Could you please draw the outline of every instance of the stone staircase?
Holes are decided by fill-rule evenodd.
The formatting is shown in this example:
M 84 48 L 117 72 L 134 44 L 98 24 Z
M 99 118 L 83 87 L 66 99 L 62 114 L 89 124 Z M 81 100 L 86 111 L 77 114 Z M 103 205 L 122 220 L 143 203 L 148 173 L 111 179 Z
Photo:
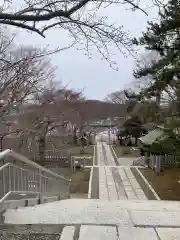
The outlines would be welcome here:
M 29 226 L 25 225 L 11 226 L 7 225 L 3 226 L 0 226 L 0 239 L 5 240 L 50 240 L 101 240 L 145 240 L 143 239 L 150 240 L 166 240 L 175 239 L 179 240 L 179 235 L 180 231 L 179 228 L 169 228 L 152 226 L 146 227 L 131 227 L 112 225 L 84 225 L 79 224 L 77 225 L 42 225 L 44 226 L 38 225 Z
M 0 239 L 5 240 L 57 240 L 89 240 L 93 239 L 98 240 L 161 240 L 180 239 L 180 220 L 179 215 L 180 203 L 178 202 L 162 201 L 126 201 L 125 200 L 115 201 L 87 200 L 79 200 L 67 200 L 49 204 L 45 206 L 41 205 L 37 209 L 44 208 L 43 214 L 37 216 L 36 210 L 36 206 L 31 208 L 34 213 L 28 220 L 26 216 L 31 212 L 26 209 L 12 210 L 12 212 L 9 216 L 9 220 L 14 224 L 9 224 L 0 225 Z M 15 224 L 16 223 L 23 219 L 26 224 Z M 48 220 L 49 214 L 53 215 Z M 40 219 L 42 223 L 38 223 Z M 36 215 L 34 219 L 33 218 L 34 214 Z M 21 212 L 20 216 L 18 212 Z M 47 224 L 44 222 L 50 222 Z
M 124 227 L 120 227 L 116 225 L 102 225 L 104 224 L 96 225 L 86 225 L 82 224 L 70 225 L 61 225 L 57 224 L 57 225 L 17 225 L 8 225 L 0 226 L 0 238 L 8 240 L 43 240 L 85 240 L 92 240 L 90 239 L 99 240 L 113 240 L 136 239 L 159 240 L 156 238 L 156 234 L 153 228 L 147 228 L 149 229 L 134 227 L 135 228 Z M 142 238 L 134 238 L 135 234 Z M 148 233 L 148 238 L 147 236 Z
M 180 240 L 180 202 L 137 200 L 109 200 L 111 201 L 96 199 L 69 199 L 69 188 L 70 180 L 63 177 L 37 164 L 32 162 L 25 157 L 9 150 L 0 154 L 0 160 L 3 159 L 3 164 L 0 168 L 0 209 L 3 216 L 4 223 L 0 225 L 0 240 L 93 240 L 134 240 L 164 240 L 175 239 Z M 133 176 L 129 176 L 131 180 Z

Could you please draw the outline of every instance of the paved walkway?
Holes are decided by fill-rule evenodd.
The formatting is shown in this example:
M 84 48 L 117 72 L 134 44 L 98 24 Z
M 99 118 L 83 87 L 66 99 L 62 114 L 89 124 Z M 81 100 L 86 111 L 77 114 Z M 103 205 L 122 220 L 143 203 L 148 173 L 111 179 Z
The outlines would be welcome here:
M 98 165 L 96 168 L 98 167 L 99 171 L 99 199 L 106 200 L 138 200 L 146 200 L 148 199 L 145 193 L 141 187 L 131 169 L 131 167 L 120 167 L 116 165 L 116 162 L 112 154 L 112 152 L 110 148 L 106 143 L 102 143 L 98 142 L 97 145 L 97 159 Z

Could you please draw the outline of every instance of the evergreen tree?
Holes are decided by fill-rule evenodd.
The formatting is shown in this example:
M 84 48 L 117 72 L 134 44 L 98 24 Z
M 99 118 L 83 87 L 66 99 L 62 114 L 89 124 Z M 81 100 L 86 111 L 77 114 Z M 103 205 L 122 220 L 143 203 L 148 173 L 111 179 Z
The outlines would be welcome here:
M 159 100 L 161 95 L 164 91 L 174 91 L 175 95 L 175 108 L 172 104 L 169 104 L 169 113 L 172 121 L 175 115 L 176 121 L 176 125 L 172 126 L 171 123 L 171 133 L 173 129 L 180 125 L 180 121 L 178 117 L 180 114 L 180 0 L 169 0 L 167 5 L 162 8 L 159 13 L 159 18 L 157 22 L 148 22 L 148 27 L 146 31 L 143 35 L 139 40 L 135 39 L 135 43 L 139 44 L 144 46 L 146 50 L 152 51 L 156 51 L 159 55 L 159 59 L 152 61 L 150 65 L 143 67 L 139 67 L 133 71 L 136 78 L 151 77 L 152 81 L 152 85 L 147 88 L 142 90 L 141 95 L 142 98 L 151 98 L 155 96 Z M 173 135 L 168 133 L 169 137 L 165 142 L 161 142 L 161 146 L 174 146 L 170 147 L 171 153 L 175 152 L 179 152 L 179 138 Z M 161 102 L 155 102 L 159 104 Z
M 149 76 L 153 79 L 152 85 L 148 88 L 143 90 L 141 96 L 146 97 L 158 96 L 164 91 L 173 89 L 175 91 L 177 100 L 178 107 L 180 107 L 179 101 L 180 99 L 180 1 L 174 0 L 170 0 L 167 5 L 163 7 L 159 13 L 159 21 L 154 23 L 149 21 L 147 30 L 139 40 L 135 39 L 136 44 L 144 45 L 147 50 L 155 51 L 159 53 L 160 58 L 156 61 L 152 61 L 151 65 L 143 68 L 139 68 L 134 71 L 134 77 L 139 78 Z

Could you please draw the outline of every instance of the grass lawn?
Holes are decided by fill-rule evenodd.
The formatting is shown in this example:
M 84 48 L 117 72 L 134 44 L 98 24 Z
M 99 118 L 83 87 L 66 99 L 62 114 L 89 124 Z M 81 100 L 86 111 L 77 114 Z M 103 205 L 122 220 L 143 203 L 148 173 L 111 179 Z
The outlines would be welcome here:
M 135 150 L 132 150 L 132 147 L 128 146 L 127 147 L 125 146 L 113 145 L 113 148 L 118 158 L 123 157 L 138 157 L 140 156 L 140 152 L 139 149 Z
M 155 172 L 152 170 L 148 168 L 142 169 L 144 168 L 140 169 L 139 169 L 143 174 L 157 193 L 159 196 L 161 200 L 171 200 L 180 201 L 180 183 L 177 181 L 180 181 L 180 168 L 169 168 L 171 169 L 166 168 L 161 174 L 160 176 L 157 176 Z
M 88 193 L 89 182 L 90 172 L 90 168 L 85 168 L 87 169 L 77 171 L 73 173 L 71 173 L 70 177 L 72 181 L 71 183 L 70 192 L 73 193 Z

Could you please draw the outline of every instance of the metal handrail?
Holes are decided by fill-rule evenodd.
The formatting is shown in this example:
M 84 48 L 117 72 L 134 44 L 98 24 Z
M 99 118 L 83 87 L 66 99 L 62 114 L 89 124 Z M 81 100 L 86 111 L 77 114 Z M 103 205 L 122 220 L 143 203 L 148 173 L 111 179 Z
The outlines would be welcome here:
M 30 160 L 26 157 L 9 149 L 8 149 L 4 150 L 4 151 L 0 153 L 0 159 L 1 161 L 4 157 L 9 156 L 14 158 L 18 160 L 31 166 L 36 168 L 37 169 L 41 172 L 49 173 L 51 175 L 62 180 L 69 182 L 71 182 L 71 179 L 68 179 L 63 177 L 58 174 L 57 174 L 50 170 L 45 168 L 42 166 Z
M 53 196 L 57 196 L 63 199 L 69 198 L 70 194 L 70 184 L 71 180 L 65 178 L 50 170 L 45 168 L 34 162 L 30 160 L 26 157 L 9 149 L 8 149 L 0 153 L 0 161 L 4 160 L 3 161 L 4 164 L 0 168 L 0 214 L 3 208 L 4 201 L 9 197 L 13 200 L 14 194 L 24 193 L 29 194 L 38 194 L 39 203 L 43 203 L 43 197 Z M 17 160 L 25 164 L 20 164 L 15 165 L 16 161 L 13 160 Z M 5 163 L 6 157 L 12 157 L 12 162 L 10 158 Z
M 2 203 L 10 196 L 11 192 L 10 190 L 9 192 L 4 195 L 0 200 L 0 205 Z M 1 207 L 0 210 L 2 210 Z
M 30 194 L 33 193 L 38 194 L 41 203 L 43 196 L 58 196 L 64 198 L 69 198 L 69 180 L 67 181 L 62 181 L 62 177 L 61 179 L 57 178 L 54 178 L 54 176 L 46 176 L 43 171 L 38 171 L 40 172 L 35 171 L 32 169 L 23 168 L 21 167 L 8 162 L 9 163 L 7 163 L 0 167 L 0 210 L 2 209 L 2 205 L 3 203 L 11 193 L 22 193 L 26 192 L 26 194 Z
M 1 171 L 5 168 L 11 165 L 11 163 L 8 163 L 4 164 L 4 165 L 0 167 L 0 171 Z
M 0 172 L 4 169 L 8 167 L 12 167 L 11 166 L 16 169 L 23 170 L 25 172 L 33 173 L 31 172 L 33 172 L 39 175 L 40 176 L 46 177 L 46 178 L 50 179 L 50 177 L 44 176 L 42 173 L 44 172 L 35 172 L 29 169 L 23 168 L 18 166 L 11 163 L 7 163 L 0 168 Z

